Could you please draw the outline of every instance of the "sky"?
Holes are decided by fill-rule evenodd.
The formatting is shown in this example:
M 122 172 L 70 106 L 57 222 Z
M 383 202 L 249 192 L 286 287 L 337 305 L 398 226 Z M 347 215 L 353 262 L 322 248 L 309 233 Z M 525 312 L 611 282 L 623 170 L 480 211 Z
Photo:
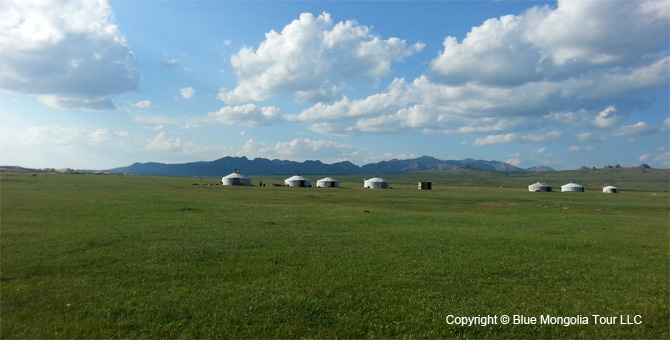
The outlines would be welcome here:
M 670 167 L 670 2 L 656 0 L 612 1 L 322 1 L 0 0 L 0 164 L 39 168 L 109 169 L 139 162 L 181 163 L 213 160 L 228 156 L 332 163 L 347 160 L 359 165 L 393 159 L 407 159 L 425 155 L 445 160 L 470 158 L 503 161 L 519 167 L 548 166 L 558 170 L 605 165 Z

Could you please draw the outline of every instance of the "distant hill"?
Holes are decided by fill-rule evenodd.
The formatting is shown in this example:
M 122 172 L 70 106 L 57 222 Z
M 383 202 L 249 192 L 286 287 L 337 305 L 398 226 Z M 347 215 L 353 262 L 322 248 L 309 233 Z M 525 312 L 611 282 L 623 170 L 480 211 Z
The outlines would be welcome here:
M 307 174 L 396 174 L 430 170 L 442 170 L 473 169 L 491 171 L 538 171 L 537 168 L 525 169 L 513 166 L 503 162 L 468 159 L 462 160 L 440 160 L 426 155 L 415 159 L 400 160 L 396 159 L 358 166 L 347 161 L 328 164 L 312 160 L 301 162 L 274 159 L 256 158 L 252 160 L 245 157 L 227 157 L 207 162 L 196 162 L 176 164 L 168 164 L 151 162 L 147 163 L 135 163 L 129 166 L 106 170 L 111 172 L 144 175 L 183 176 L 188 177 L 202 176 L 213 177 L 225 175 L 237 169 L 247 175 L 274 175 Z M 554 171 L 550 167 L 539 171 Z

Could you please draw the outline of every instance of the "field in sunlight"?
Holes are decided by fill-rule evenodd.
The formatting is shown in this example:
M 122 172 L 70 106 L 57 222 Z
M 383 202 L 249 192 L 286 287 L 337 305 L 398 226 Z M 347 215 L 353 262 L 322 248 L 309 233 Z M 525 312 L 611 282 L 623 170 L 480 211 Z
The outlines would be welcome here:
M 502 187 L 449 185 L 444 172 L 431 191 L 417 191 L 415 180 L 419 174 L 390 176 L 392 190 L 365 190 L 356 178 L 343 176 L 340 189 L 200 186 L 220 179 L 39 174 L 35 179 L 26 174 L 1 174 L 1 338 L 525 338 L 669 338 L 669 195 L 666 181 L 658 184 L 664 191 L 625 191 L 611 196 L 594 189 L 581 193 L 529 193 L 526 187 L 510 182 Z M 467 326 L 447 323 L 448 317 L 497 316 L 497 324 Z M 541 316 L 587 318 L 588 324 L 540 324 Z M 537 324 L 501 324 L 502 315 L 536 317 Z M 616 324 L 594 324 L 594 315 L 618 318 Z M 620 316 L 634 320 L 642 323 L 622 324 Z M 261 180 L 269 184 L 280 181 L 269 175 Z

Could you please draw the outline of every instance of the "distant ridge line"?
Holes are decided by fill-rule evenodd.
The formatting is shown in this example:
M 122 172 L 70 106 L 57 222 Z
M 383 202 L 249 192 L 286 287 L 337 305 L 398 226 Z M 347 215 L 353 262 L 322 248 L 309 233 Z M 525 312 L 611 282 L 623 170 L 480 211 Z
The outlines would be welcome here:
M 128 166 L 104 170 L 110 172 L 143 175 L 182 176 L 190 177 L 205 176 L 209 177 L 226 175 L 236 169 L 247 175 L 293 175 L 297 173 L 304 174 L 395 174 L 434 170 L 448 170 L 471 169 L 490 171 L 554 171 L 554 169 L 547 167 L 520 168 L 504 162 L 469 159 L 459 160 L 442 160 L 427 156 L 404 160 L 394 159 L 359 166 L 347 161 L 327 164 L 317 160 L 309 160 L 302 162 L 284 160 L 260 158 L 250 159 L 246 157 L 233 157 L 229 156 L 211 161 L 203 161 L 174 164 L 168 164 L 155 162 L 137 163 Z

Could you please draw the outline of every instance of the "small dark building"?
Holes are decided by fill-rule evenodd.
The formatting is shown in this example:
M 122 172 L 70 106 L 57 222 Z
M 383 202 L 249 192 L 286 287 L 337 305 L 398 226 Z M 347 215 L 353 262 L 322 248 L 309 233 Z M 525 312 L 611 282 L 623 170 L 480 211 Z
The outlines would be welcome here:
M 418 190 L 432 190 L 432 182 L 428 181 L 422 181 L 418 182 Z

